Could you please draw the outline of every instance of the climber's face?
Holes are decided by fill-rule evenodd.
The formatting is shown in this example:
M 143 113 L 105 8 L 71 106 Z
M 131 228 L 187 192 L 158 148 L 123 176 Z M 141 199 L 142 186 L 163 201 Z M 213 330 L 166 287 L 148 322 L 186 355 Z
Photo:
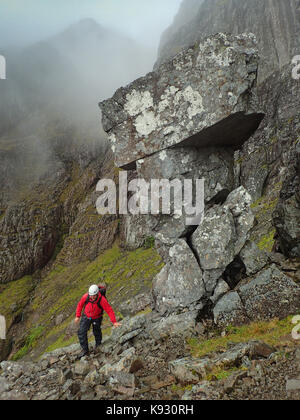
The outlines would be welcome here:
M 92 301 L 96 301 L 97 299 L 97 295 L 93 295 L 95 296 L 90 296 L 90 300 Z

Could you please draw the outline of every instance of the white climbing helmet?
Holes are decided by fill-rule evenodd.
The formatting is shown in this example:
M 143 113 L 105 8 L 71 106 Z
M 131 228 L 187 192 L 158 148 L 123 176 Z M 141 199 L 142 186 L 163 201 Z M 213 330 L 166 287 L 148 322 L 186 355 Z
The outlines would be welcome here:
M 94 285 L 90 287 L 89 290 L 89 296 L 94 296 L 98 294 L 99 293 L 99 289 L 97 285 Z

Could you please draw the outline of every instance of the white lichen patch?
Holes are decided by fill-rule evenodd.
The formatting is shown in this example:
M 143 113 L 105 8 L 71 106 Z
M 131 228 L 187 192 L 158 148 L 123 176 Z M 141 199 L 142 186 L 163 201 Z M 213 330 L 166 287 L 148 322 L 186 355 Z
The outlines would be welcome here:
M 172 102 L 174 95 L 180 90 L 174 86 L 169 86 L 164 92 L 161 97 L 161 100 L 158 105 L 158 112 L 160 113 L 164 111 L 165 111 L 165 109 L 169 108 Z
M 143 113 L 136 118 L 135 125 L 138 134 L 144 137 L 149 135 L 158 128 L 158 120 L 155 115 L 156 114 L 152 111 L 144 111 Z
M 128 113 L 131 116 L 136 116 L 142 113 L 153 106 L 154 102 L 153 103 L 153 98 L 150 92 L 148 91 L 141 92 L 134 90 L 131 93 L 126 95 L 126 99 L 127 101 L 124 106 L 124 108 Z
M 159 154 L 159 158 L 162 162 L 163 161 L 167 158 L 167 153 L 165 150 L 163 151 Z
M 203 61 L 203 56 L 207 56 L 207 60 L 212 62 L 220 67 L 229 67 L 233 61 L 232 52 L 234 49 L 230 46 L 228 47 L 224 45 L 225 48 L 222 48 L 219 53 L 215 52 L 219 50 L 216 47 L 215 41 L 211 40 L 212 39 L 207 39 L 204 43 L 199 46 L 199 53 L 197 59 L 197 65 L 200 65 Z M 210 52 L 208 55 L 208 51 Z
M 199 92 L 195 90 L 190 86 L 188 86 L 184 91 L 180 92 L 177 93 L 174 99 L 174 103 L 177 108 L 179 106 L 183 103 L 189 103 L 190 105 L 188 109 L 187 108 L 187 113 L 190 119 L 191 119 L 195 116 L 200 114 L 204 112 L 203 101 L 202 97 Z

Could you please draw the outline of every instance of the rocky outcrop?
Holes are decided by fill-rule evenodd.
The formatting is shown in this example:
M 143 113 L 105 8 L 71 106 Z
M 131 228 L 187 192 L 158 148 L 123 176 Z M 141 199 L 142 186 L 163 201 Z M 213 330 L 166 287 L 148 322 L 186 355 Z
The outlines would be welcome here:
M 255 37 L 246 34 L 235 37 L 223 34 L 219 34 L 201 41 L 192 48 L 185 50 L 171 61 L 163 65 L 156 71 L 134 82 L 125 88 L 120 88 L 111 99 L 100 103 L 104 131 L 109 132 L 109 137 L 115 156 L 116 166 L 126 169 L 134 169 L 137 161 L 157 153 L 174 146 L 193 146 L 202 148 L 212 146 L 229 147 L 238 148 L 246 141 L 259 125 L 263 116 L 258 111 L 255 101 L 255 93 L 254 88 L 258 66 L 258 58 Z
M 254 168 L 266 155 L 251 154 L 251 146 L 255 150 L 270 138 L 268 130 L 274 129 L 274 113 L 278 111 L 281 119 L 284 113 L 273 104 L 273 115 L 267 109 L 267 119 L 258 127 L 263 115 L 255 109 L 257 62 L 254 39 L 251 35 L 231 36 L 220 34 L 200 41 L 196 46 L 185 50 L 150 74 L 117 91 L 114 97 L 100 104 L 103 114 L 103 125 L 109 136 L 115 156 L 116 164 L 126 169 L 135 168 L 137 176 L 150 183 L 152 179 L 180 180 L 205 178 L 204 207 L 198 217 L 198 226 L 188 226 L 186 213 L 180 214 L 136 216 L 126 219 L 131 246 L 140 242 L 143 230 L 154 237 L 156 246 L 166 265 L 153 281 L 153 297 L 155 310 L 162 316 L 177 316 L 183 313 L 197 311 L 199 318 L 212 317 L 216 325 L 226 325 L 237 322 L 242 323 L 266 317 L 287 316 L 298 308 L 299 287 L 279 270 L 275 275 L 268 256 L 261 245 L 252 241 L 260 224 L 257 216 L 255 200 L 262 194 L 267 181 L 270 167 L 266 165 L 266 176 Z M 258 287 L 253 276 L 269 276 L 271 272 L 281 280 L 290 291 L 292 304 L 289 309 L 276 301 L 284 301 L 280 281 Z M 252 129 L 242 134 L 239 127 L 251 127 L 244 121 L 235 118 L 237 109 L 242 104 L 246 107 L 238 112 L 246 118 L 250 111 L 252 118 Z M 260 99 L 274 100 L 272 91 L 266 90 L 274 80 L 270 79 L 261 88 L 262 95 Z M 245 302 L 257 294 L 263 305 L 259 307 L 252 301 L 253 313 Z M 224 80 L 225 84 L 210 85 L 216 75 Z M 246 282 L 253 286 L 248 296 L 243 296 L 246 286 L 241 286 Z M 276 160 L 279 156 L 273 154 L 274 170 L 282 173 Z M 282 77 L 289 89 L 293 86 L 285 73 Z M 283 97 L 292 95 L 292 91 L 281 88 Z M 230 91 L 224 96 L 224 87 L 231 83 Z M 206 106 L 201 98 L 209 97 L 210 105 Z M 220 120 L 216 122 L 211 120 L 210 112 Z M 283 103 L 281 96 L 277 96 L 277 105 Z M 295 99 L 290 110 L 295 115 Z M 255 124 L 258 128 L 251 137 L 250 131 L 254 129 Z M 232 133 L 236 133 L 240 140 L 235 141 Z M 195 94 L 184 95 L 191 88 Z M 241 84 L 247 88 L 242 94 Z M 274 287 L 274 292 L 269 294 L 269 288 Z M 266 307 L 270 308 L 269 313 L 264 312 Z M 205 74 L 201 73 L 202 68 L 207 70 Z M 234 93 L 236 86 L 240 93 Z
M 297 168 L 299 164 L 299 144 L 297 136 L 300 131 L 299 114 L 300 105 L 299 94 L 299 82 L 291 78 L 292 66 L 286 66 L 280 72 L 276 72 L 258 87 L 258 95 L 261 105 L 265 111 L 266 116 L 258 129 L 235 156 L 235 165 L 236 183 L 244 186 L 251 195 L 254 201 L 252 208 L 257 222 L 251 234 L 251 239 L 261 248 L 269 251 L 276 250 L 281 252 L 288 256 L 297 255 L 297 242 L 299 242 L 299 210 L 297 198 L 299 194 L 299 184 L 297 176 Z
M 262 81 L 272 73 L 290 62 L 292 57 L 299 53 L 300 25 L 299 10 L 300 4 L 298 0 L 267 0 L 263 1 L 257 0 L 231 0 L 221 3 L 217 0 L 191 1 L 187 0 L 183 2 L 180 10 L 171 27 L 166 30 L 162 37 L 156 67 L 178 54 L 180 50 L 194 44 L 204 37 L 219 32 L 238 34 L 245 32 L 252 32 L 257 36 L 259 52 L 261 56 L 261 63 L 259 71 L 259 80 Z
M 206 294 L 205 286 L 203 279 L 202 272 L 194 255 L 185 240 L 181 239 L 169 250 L 169 261 L 162 270 L 155 278 L 153 284 L 153 292 L 156 310 L 163 315 L 167 313 L 179 311 L 187 307 L 191 309 L 193 305 L 198 306 L 198 309 L 202 309 L 204 305 L 200 303 Z
M 292 156 L 292 160 L 286 174 L 280 194 L 280 197 L 276 208 L 273 214 L 273 222 L 277 232 L 278 236 L 279 247 L 286 256 L 291 258 L 300 257 L 300 178 L 299 180 L 300 174 L 299 141 L 297 145 L 296 155 Z
M 45 266 L 52 256 L 60 235 L 60 230 L 62 210 L 61 205 L 52 203 L 52 206 L 41 208 L 33 206 L 31 202 L 27 204 L 22 203 L 9 207 L 4 216 L 0 221 L 1 236 L 0 237 L 0 283 L 4 283 L 20 278 L 37 270 Z
M 207 292 L 212 293 L 215 289 L 218 281 L 225 272 L 226 269 L 240 253 L 249 237 L 249 232 L 253 226 L 254 222 L 254 217 L 251 210 L 250 205 L 252 201 L 251 197 L 242 186 L 229 195 L 224 205 L 218 207 L 214 207 L 205 214 L 204 219 L 202 223 L 192 236 L 192 244 L 193 248 L 197 254 L 200 266 L 203 271 L 204 282 Z
M 217 302 L 213 310 L 215 324 L 221 326 L 232 324 L 233 325 L 241 325 L 251 321 L 270 319 L 277 318 L 283 319 L 290 314 L 295 314 L 299 310 L 300 304 L 300 288 L 291 279 L 278 269 L 274 264 L 266 268 L 244 284 L 239 285 L 235 290 L 226 294 Z
M 111 336 L 104 341 L 100 352 L 94 352 L 88 357 L 78 360 L 79 345 L 74 345 L 45 354 L 35 362 L 15 362 L 6 361 L 1 363 L 0 388 L 0 400 L 116 400 L 125 399 L 135 400 L 194 399 L 233 399 L 232 393 L 242 392 L 237 399 L 248 398 L 248 386 L 255 391 L 253 398 L 263 393 L 264 399 L 279 394 L 281 399 L 299 398 L 299 392 L 297 376 L 299 372 L 299 351 L 291 343 L 289 348 L 285 347 L 286 358 L 281 346 L 275 347 L 260 340 L 230 343 L 222 350 L 214 350 L 205 355 L 199 356 L 191 355 L 184 342 L 179 331 L 172 338 L 168 333 L 155 338 L 150 335 L 157 323 L 151 314 L 124 320 L 123 326 L 113 332 Z M 269 383 L 266 388 L 260 385 L 265 382 Z M 174 329 L 178 326 L 174 318 Z M 127 336 L 128 340 L 119 340 Z M 254 387 L 258 382 L 261 387 Z
M 248 358 L 248 360 L 259 358 L 267 358 L 276 350 L 262 342 L 250 341 L 251 342 L 238 344 L 221 354 L 210 355 L 210 357 L 198 358 L 187 358 L 175 360 L 169 363 L 171 373 L 183 384 L 198 384 L 200 380 L 205 379 L 212 370 L 218 368 L 220 369 L 225 367 L 228 368 L 236 367 L 240 365 Z

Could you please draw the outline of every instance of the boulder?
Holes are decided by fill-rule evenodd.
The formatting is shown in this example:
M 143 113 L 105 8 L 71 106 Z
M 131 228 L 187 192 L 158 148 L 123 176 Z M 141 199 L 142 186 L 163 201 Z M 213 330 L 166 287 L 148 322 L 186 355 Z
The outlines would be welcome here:
M 168 314 L 188 308 L 200 302 L 202 298 L 207 294 L 203 282 L 201 270 L 195 257 L 185 240 L 181 239 L 169 250 L 169 255 L 170 261 L 155 278 L 153 282 L 153 293 L 155 305 L 155 309 L 162 315 L 168 313 Z
M 228 293 L 219 300 L 215 306 L 213 310 L 214 321 L 216 325 L 221 326 L 221 327 L 233 324 L 237 325 L 241 325 L 245 324 L 249 322 L 247 315 L 239 294 L 235 291 Z
M 260 250 L 254 242 L 248 241 L 242 250 L 239 255 L 246 269 L 246 273 L 249 277 L 257 273 L 264 268 L 267 264 L 269 260 L 268 254 L 262 250 Z
M 211 370 L 212 370 L 213 366 L 209 358 L 198 359 L 190 358 L 185 358 L 169 362 L 169 369 L 172 375 L 174 375 L 178 382 L 185 385 L 190 384 L 198 384 L 199 380 L 204 379 Z
M 299 311 L 300 307 L 300 287 L 274 265 L 261 272 L 251 281 L 247 284 L 240 287 L 239 292 L 249 319 L 254 320 L 263 320 L 275 318 L 279 318 L 282 319 Z
M 108 384 L 109 388 L 113 391 L 119 394 L 124 395 L 128 397 L 132 397 L 134 395 L 135 387 L 135 377 L 133 374 L 121 372 L 114 372 L 109 379 Z
M 124 317 L 133 316 L 140 312 L 144 310 L 151 305 L 152 300 L 151 299 L 150 293 L 142 293 L 125 302 L 120 304 L 119 306 L 119 310 L 122 314 Z
M 160 318 L 157 322 L 148 325 L 147 330 L 150 336 L 157 341 L 170 337 L 190 337 L 194 335 L 196 331 L 196 319 L 198 314 L 197 310 L 189 312 L 185 312 L 181 314 L 174 314 L 167 317 Z
M 199 206 L 200 214 L 204 211 L 204 203 L 211 204 L 214 199 L 221 195 L 225 196 L 224 202 L 230 192 L 233 188 L 234 180 L 233 167 L 233 151 L 229 148 L 215 148 L 213 147 L 199 150 L 195 147 L 179 147 L 165 150 L 140 160 L 137 163 L 137 171 L 139 178 L 144 179 L 149 183 L 153 180 L 170 180 L 171 190 L 170 214 L 166 215 L 162 214 L 162 208 L 158 215 L 152 213 L 152 216 L 145 216 L 136 224 L 137 218 L 134 217 L 132 229 L 138 232 L 142 226 L 146 226 L 146 231 L 151 218 L 152 226 L 152 233 L 159 242 L 168 246 L 173 245 L 177 239 L 188 234 L 190 226 L 190 220 L 200 215 L 195 208 L 195 201 L 200 202 Z M 173 193 L 173 188 L 179 183 L 179 198 L 182 195 L 181 213 L 176 212 L 175 197 Z M 192 183 L 193 188 L 191 196 L 193 203 L 187 195 L 188 189 L 186 186 L 187 181 Z M 196 193 L 196 180 L 204 180 L 204 190 L 202 190 L 202 184 L 199 184 L 199 192 Z M 164 199 L 167 195 L 166 191 L 162 197 Z
M 125 88 L 120 88 L 113 97 L 99 104 L 102 111 L 102 122 L 104 130 L 109 133 L 109 137 L 115 157 L 116 166 L 126 169 L 134 169 L 138 160 L 177 145 L 201 147 L 215 146 L 239 148 L 258 127 L 263 117 L 257 110 L 254 91 L 258 65 L 258 58 L 255 38 L 251 33 L 237 36 L 218 34 L 202 41 L 193 47 L 185 50 L 155 71 L 133 82 Z
M 251 197 L 243 187 L 239 187 L 238 189 L 229 194 L 228 198 L 223 206 L 214 206 L 206 212 L 203 223 L 198 228 L 192 236 L 192 246 L 198 257 L 201 269 L 203 270 L 203 276 L 206 290 L 211 293 L 214 291 L 218 280 L 229 266 L 239 254 L 248 239 L 250 231 L 254 223 L 254 217 L 250 207 L 252 201 Z
M 99 371 L 99 374 L 106 375 L 104 376 L 108 376 L 113 372 L 122 372 L 129 373 L 135 354 L 135 348 L 130 348 L 122 353 L 119 357 L 119 361 L 118 362 L 114 364 L 108 363 L 103 366 L 102 367 Z
M 300 307 L 300 288 L 294 281 L 279 270 L 274 264 L 263 270 L 245 284 L 241 284 L 236 290 L 229 293 L 224 296 L 218 301 L 213 310 L 214 318 L 214 322 L 219 326 L 223 327 L 230 324 L 237 325 L 245 324 L 250 321 L 264 320 L 276 318 L 282 319 L 299 311 Z

